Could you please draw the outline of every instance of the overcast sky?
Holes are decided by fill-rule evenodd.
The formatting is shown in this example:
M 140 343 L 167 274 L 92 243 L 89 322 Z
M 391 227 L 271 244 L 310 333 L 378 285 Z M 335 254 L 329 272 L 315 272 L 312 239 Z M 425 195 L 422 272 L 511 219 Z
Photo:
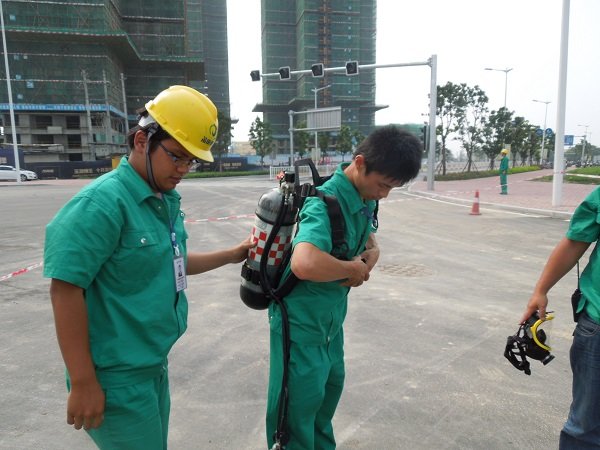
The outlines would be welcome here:
M 437 85 L 443 85 L 448 81 L 480 86 L 488 96 L 490 109 L 496 109 L 504 105 L 505 73 L 500 71 L 484 71 L 486 67 L 501 69 L 513 68 L 508 74 L 507 107 L 535 124 L 543 125 L 546 105 L 531 100 L 548 101 L 546 127 L 556 130 L 562 0 L 423 0 L 413 1 L 379 0 L 377 6 L 377 65 L 425 61 L 434 53 L 438 58 Z M 587 124 L 588 140 L 595 145 L 600 145 L 600 15 L 600 0 L 570 0 L 570 17 L 565 134 L 583 135 Z M 260 0 L 227 0 L 229 29 L 229 62 L 232 117 L 237 117 L 239 122 L 234 131 L 234 141 L 246 141 L 250 124 L 258 114 L 251 111 L 254 105 L 262 100 L 261 83 L 251 81 L 249 71 L 261 68 L 260 15 Z M 376 124 L 399 123 L 422 123 L 428 110 L 430 71 L 428 66 L 376 69 L 376 102 L 390 107 L 376 113 Z

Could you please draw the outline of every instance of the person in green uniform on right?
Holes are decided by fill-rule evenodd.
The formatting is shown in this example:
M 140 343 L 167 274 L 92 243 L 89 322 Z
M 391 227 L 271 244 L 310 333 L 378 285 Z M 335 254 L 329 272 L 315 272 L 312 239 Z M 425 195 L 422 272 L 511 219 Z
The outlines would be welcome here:
M 502 157 L 500 162 L 500 166 L 499 171 L 500 175 L 501 195 L 508 195 L 507 188 L 508 186 L 507 181 L 507 177 L 509 166 L 508 150 L 504 148 L 501 152 Z
M 561 431 L 558 446 L 560 450 L 584 450 L 600 448 L 600 363 L 600 290 L 598 289 L 600 277 L 600 188 L 595 188 L 576 209 L 571 219 L 567 233 L 558 243 L 549 257 L 537 282 L 520 320 L 521 324 L 537 311 L 541 319 L 546 318 L 549 291 L 577 264 L 592 243 L 594 248 L 582 273 L 579 282 L 581 297 L 572 304 L 577 321 L 574 332 L 569 356 L 572 375 L 572 400 L 567 419 Z
M 319 197 L 308 197 L 300 213 L 299 229 L 293 241 L 293 251 L 291 261 L 283 275 L 284 280 L 292 271 L 300 281 L 284 300 L 288 318 L 290 342 L 287 386 L 289 395 L 285 433 L 287 439 L 278 440 L 279 404 L 284 369 L 281 308 L 273 301 L 269 308 L 270 334 L 270 370 L 266 425 L 269 448 L 328 450 L 336 448 L 332 420 L 343 389 L 345 373 L 343 324 L 347 310 L 347 299 L 350 288 L 360 286 L 369 279 L 369 274 L 378 260 L 379 250 L 372 233 L 376 229 L 375 210 L 377 201 L 386 197 L 393 188 L 401 186 L 414 178 L 420 170 L 422 154 L 422 142 L 412 134 L 393 126 L 386 126 L 373 132 L 356 148 L 351 163 L 341 163 L 332 177 L 319 188 L 323 193 L 337 197 L 343 215 L 346 246 L 343 260 L 332 256 L 331 226 L 326 204 Z

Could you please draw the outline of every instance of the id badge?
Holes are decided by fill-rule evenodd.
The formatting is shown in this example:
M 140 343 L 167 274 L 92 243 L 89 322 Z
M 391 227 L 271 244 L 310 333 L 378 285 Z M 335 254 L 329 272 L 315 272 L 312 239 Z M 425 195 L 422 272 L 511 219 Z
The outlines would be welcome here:
M 174 271 L 176 286 L 176 292 L 179 292 L 187 288 L 187 282 L 184 261 L 184 257 L 176 257 L 173 261 L 174 267 Z

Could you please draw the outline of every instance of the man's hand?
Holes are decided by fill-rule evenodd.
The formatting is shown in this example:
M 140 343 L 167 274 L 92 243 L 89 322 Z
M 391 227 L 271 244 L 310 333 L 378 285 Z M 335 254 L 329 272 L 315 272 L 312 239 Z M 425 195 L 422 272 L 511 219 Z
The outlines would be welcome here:
M 351 274 L 342 284 L 342 286 L 353 287 L 357 287 L 363 284 L 363 282 L 368 280 L 369 276 L 369 267 L 365 261 L 358 256 L 348 263 L 350 268 Z
M 67 404 L 67 423 L 74 426 L 74 428 L 78 430 L 82 428 L 86 429 L 98 428 L 102 423 L 104 418 L 105 400 L 105 395 L 99 383 L 95 380 L 88 383 L 76 384 L 72 384 Z
M 369 272 L 373 269 L 376 264 L 378 260 L 380 255 L 380 251 L 373 233 L 371 233 L 366 244 L 366 249 L 359 256 L 362 261 L 368 266 Z M 370 278 L 370 274 L 367 274 L 365 280 L 366 282 Z
M 534 313 L 537 311 L 540 319 L 544 320 L 546 316 L 546 312 L 548 301 L 547 295 L 534 292 L 532 295 L 522 316 L 519 323 L 522 324 Z
M 88 320 L 86 307 L 82 288 L 57 279 L 51 279 L 50 292 L 54 314 L 58 341 L 71 381 L 71 391 L 68 398 L 67 407 L 67 423 L 78 429 L 99 427 L 103 420 L 103 415 L 105 404 L 105 396 L 97 380 L 89 346 Z
M 256 242 L 253 240 L 252 236 L 250 236 L 235 247 L 231 249 L 231 253 L 232 257 L 231 263 L 239 263 L 244 261 L 248 256 L 248 251 L 252 248 L 256 246 Z

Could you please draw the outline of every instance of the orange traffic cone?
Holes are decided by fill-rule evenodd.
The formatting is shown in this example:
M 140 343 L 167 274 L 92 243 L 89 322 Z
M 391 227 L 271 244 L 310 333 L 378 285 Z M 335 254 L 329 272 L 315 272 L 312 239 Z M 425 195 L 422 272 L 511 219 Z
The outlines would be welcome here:
M 470 214 L 473 215 L 480 215 L 479 202 L 479 192 L 477 189 L 475 192 L 475 196 L 474 200 Z

